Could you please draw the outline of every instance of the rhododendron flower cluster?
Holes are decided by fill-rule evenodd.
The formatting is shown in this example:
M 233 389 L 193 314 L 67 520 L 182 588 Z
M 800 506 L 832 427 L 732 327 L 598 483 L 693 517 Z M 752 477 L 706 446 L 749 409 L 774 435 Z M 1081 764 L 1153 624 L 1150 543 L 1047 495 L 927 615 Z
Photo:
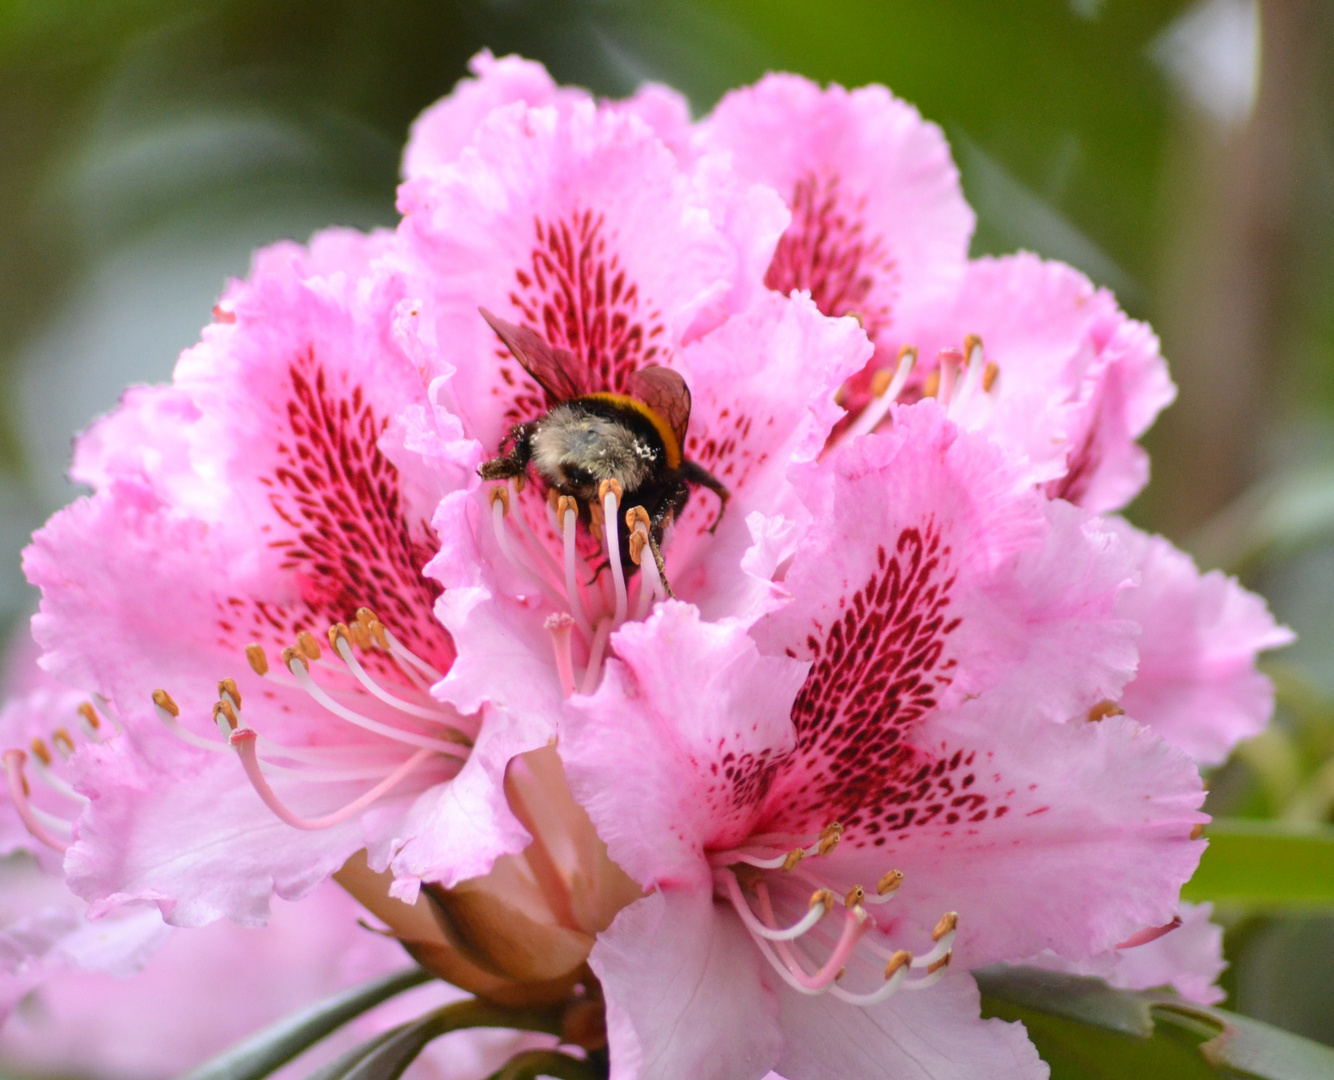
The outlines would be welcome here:
M 34 626 L 46 669 L 76 692 L 87 735 L 53 731 L 6 754 L 11 794 L 31 833 L 62 853 L 65 877 L 95 917 L 148 900 L 175 926 L 264 922 L 272 895 L 296 900 L 334 876 L 429 970 L 495 1003 L 568 1006 L 565 1041 L 617 1077 L 1038 1077 L 1047 1073 L 1020 1025 L 982 1019 L 970 967 L 1024 960 L 1210 997 L 1218 936 L 1178 899 L 1203 850 L 1200 771 L 1266 722 L 1272 699 L 1254 657 L 1288 639 L 1257 598 L 1116 516 L 1148 478 L 1138 438 L 1174 394 L 1153 333 L 1073 269 L 1029 255 L 969 260 L 972 219 L 941 132 L 880 86 L 848 91 L 778 74 L 730 94 L 700 122 L 663 86 L 611 103 L 554 84 L 537 64 L 480 55 L 469 78 L 413 126 L 395 232 L 330 232 L 258 253 L 249 278 L 231 283 L 169 386 L 136 388 L 78 441 L 72 474 L 94 490 L 38 532 L 24 565 L 44 596 Z M 570 398 L 642 425 L 636 454 L 694 486 L 667 517 L 658 565 L 647 489 L 591 434 L 580 458 L 478 474 Z M 643 387 L 671 383 L 689 392 L 670 416 Z M 724 503 L 696 481 L 704 469 L 726 490 Z

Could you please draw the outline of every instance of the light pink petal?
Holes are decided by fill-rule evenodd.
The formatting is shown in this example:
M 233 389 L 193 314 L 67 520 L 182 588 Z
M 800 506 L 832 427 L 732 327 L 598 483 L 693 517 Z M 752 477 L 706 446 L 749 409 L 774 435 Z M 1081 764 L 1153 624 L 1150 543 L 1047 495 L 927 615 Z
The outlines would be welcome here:
M 1190 558 L 1161 537 L 1144 534 L 1118 518 L 1109 522 L 1132 553 L 1141 575 L 1140 586 L 1121 595 L 1119 612 L 1141 626 L 1139 671 L 1119 699 L 1121 708 L 1205 765 L 1220 764 L 1238 741 L 1259 733 L 1273 714 L 1273 688 L 1269 679 L 1255 668 L 1258 653 L 1292 642 L 1292 632 L 1276 624 L 1263 599 L 1216 570 L 1202 575 Z
M 954 305 L 926 323 L 915 343 L 920 349 L 922 371 L 934 366 L 939 349 L 962 349 L 966 334 L 981 336 L 986 362 L 995 363 L 999 378 L 989 392 L 976 394 L 956 412 L 964 427 L 982 427 L 1014 452 L 1028 457 L 1035 480 L 1046 483 L 1049 493 L 1101 513 L 1122 506 L 1140 490 L 1148 477 L 1147 455 L 1134 443 L 1175 395 L 1156 339 L 1148 327 L 1125 317 L 1110 294 L 1067 265 L 1024 254 L 972 261 Z
M 779 292 L 808 289 L 823 312 L 832 315 L 857 314 L 879 346 L 902 341 L 923 309 L 953 293 L 962 276 L 974 218 L 963 197 L 942 131 L 880 85 L 849 91 L 835 84 L 825 89 L 799 76 L 770 74 L 755 85 L 730 92 L 700 125 L 699 144 L 702 152 L 730 152 L 737 176 L 774 187 L 793 210 L 793 222 L 779 245 L 766 281 Z
M 1099 976 L 1118 988 L 1137 990 L 1169 987 L 1188 1000 L 1207 1005 L 1220 1003 L 1227 995 L 1216 983 L 1227 964 L 1223 957 L 1223 930 L 1210 920 L 1214 905 L 1207 903 L 1197 905 L 1183 902 L 1180 907 L 1181 925 L 1145 944 L 1113 950 L 1081 962 L 1069 961 L 1048 951 L 1027 959 L 1024 964 L 1073 974 Z
M 664 889 L 625 908 L 595 945 L 589 962 L 601 982 L 606 999 L 613 1080 L 676 1080 L 685 1076 L 702 1080 L 758 1080 L 774 1065 L 781 1043 L 776 1000 L 760 979 L 761 958 L 738 921 L 714 904 L 707 889 Z
M 1128 560 L 1116 558 L 1115 541 L 1070 507 L 1052 507 L 1027 483 L 1021 466 L 1009 461 L 986 439 L 958 431 L 932 402 L 898 409 L 890 433 L 858 440 L 807 478 L 807 499 L 816 518 L 783 580 L 794 601 L 757 624 L 755 632 L 763 651 L 812 659 L 816 664 L 794 707 L 800 759 L 779 782 L 775 796 L 792 828 L 805 835 L 837 819 L 850 828 L 890 811 L 882 797 L 868 803 L 880 769 L 916 770 L 905 737 L 939 710 L 963 703 L 1065 720 L 1119 689 L 1134 668 L 1133 626 L 1114 612 L 1117 595 L 1132 576 Z M 843 761 L 855 752 L 868 766 L 849 779 Z
M 841 1080 L 848 1077 L 884 1080 L 1045 1080 L 1049 1073 L 1021 1024 L 980 1018 L 980 1000 L 975 981 L 964 971 L 951 971 L 938 985 L 919 992 L 900 992 L 881 1005 L 865 1009 L 852 1007 L 826 996 L 802 996 L 784 987 L 778 992 L 785 1046 L 777 1067 L 786 1080 Z
M 534 715 L 491 709 L 462 770 L 447 783 L 435 785 L 423 793 L 384 840 L 370 846 L 372 867 L 377 869 L 385 862 L 382 852 L 394 852 L 388 864 L 397 879 L 405 881 L 433 881 L 449 889 L 461 881 L 486 874 L 500 855 L 521 852 L 532 839 L 510 810 L 503 788 L 506 766 L 514 756 L 547 744 L 553 730 L 547 721 Z M 403 899 L 413 900 L 410 887 L 405 887 Z M 383 813 L 397 813 L 391 805 Z
M 291 828 L 272 814 L 245 782 L 240 765 L 231 754 L 212 755 L 166 744 L 158 746 L 156 769 L 121 743 L 85 752 L 80 786 L 94 801 L 80 824 L 79 841 L 67 856 L 66 871 L 71 889 L 92 902 L 95 916 L 131 900 L 156 901 L 168 923 L 195 927 L 225 917 L 246 926 L 262 926 L 268 919 L 270 893 L 289 899 L 299 899 L 328 877 L 366 842 L 357 818 L 314 834 Z M 345 802 L 357 791 L 355 785 L 320 785 L 324 805 L 304 805 L 299 808 L 313 816 Z M 174 759 L 171 771 L 162 767 L 168 755 Z
M 409 180 L 438 170 L 456 161 L 463 149 L 471 143 L 481 123 L 496 108 L 518 102 L 532 106 L 565 105 L 589 99 L 588 93 L 578 88 L 557 86 L 541 63 L 512 55 L 496 58 L 487 48 L 471 58 L 468 66 L 473 77 L 460 80 L 449 95 L 427 108 L 412 124 L 402 163 L 403 177 Z
M 0 1033 L 0 1051 L 10 1065 L 32 1075 L 95 1075 L 121 1080 L 163 1080 L 178 1076 L 268 1024 L 345 987 L 405 966 L 407 959 L 397 944 L 358 926 L 358 906 L 337 887 L 329 884 L 296 905 L 277 903 L 271 924 L 261 930 L 245 929 L 225 922 L 197 930 L 171 932 L 152 909 L 144 913 L 169 937 L 142 972 L 127 980 L 62 958 L 46 967 L 28 1008 L 19 1010 Z M 82 923 L 91 935 L 105 927 L 109 920 Z
M 570 349 L 586 366 L 588 386 L 620 391 L 631 371 L 648 364 L 669 364 L 682 342 L 705 331 L 727 314 L 727 299 L 742 288 L 753 243 L 717 226 L 705 198 L 653 131 L 637 117 L 582 101 L 567 109 L 508 106 L 492 113 L 454 166 L 406 182 L 400 190 L 400 248 L 393 261 L 407 293 L 422 300 L 423 337 L 458 371 L 450 381 L 448 408 L 462 418 L 465 432 L 493 451 L 512 422 L 541 414 L 548 401 L 478 314 L 478 306 L 540 332 L 552 345 Z M 770 214 L 733 215 L 771 229 Z M 757 191 L 754 197 L 771 205 L 772 193 Z
M 1059 725 L 1035 718 L 994 716 L 938 721 L 919 742 L 918 770 L 889 776 L 878 798 L 893 808 L 842 844 L 830 859 L 830 874 L 869 886 L 892 867 L 907 875 L 893 902 L 875 912 L 892 946 L 922 952 L 933 924 L 946 910 L 960 913 L 955 959 L 967 968 L 1029 956 L 1045 948 L 1078 959 L 1105 952 L 1145 927 L 1166 925 L 1176 913 L 1180 887 L 1193 873 L 1205 843 L 1190 838 L 1193 828 L 1208 819 L 1198 812 L 1204 794 L 1198 774 L 1187 757 L 1126 717 Z
M 160 728 L 148 695 L 166 688 L 180 705 L 182 728 L 222 745 L 210 718 L 219 678 L 235 677 L 246 701 L 243 721 L 281 745 L 329 751 L 355 767 L 393 771 L 412 753 L 402 744 L 336 719 L 288 681 L 256 678 L 242 653 L 254 641 L 274 654 L 306 629 L 324 641 L 324 630 L 368 604 L 407 646 L 440 669 L 448 669 L 454 648 L 431 610 L 440 588 L 421 574 L 436 545 L 428 520 L 442 489 L 472 479 L 467 440 L 426 396 L 420 341 L 392 281 L 376 284 L 366 275 L 387 237 L 337 232 L 318 236 L 309 250 L 283 244 L 258 254 L 251 280 L 232 284 L 201 344 L 183 355 L 173 388 L 136 394 L 82 444 L 79 465 L 100 492 L 57 516 L 28 551 L 27 570 L 46 595 L 34 625 L 51 671 L 106 700 L 131 740 L 82 778 L 96 805 L 86 826 L 103 847 L 82 846 L 79 886 L 90 899 L 141 897 L 185 908 L 177 918 L 197 921 L 225 913 L 254 922 L 274 888 L 289 896 L 310 887 L 358 846 L 376 842 L 386 857 L 406 836 L 401 818 L 417 796 L 457 768 L 433 757 L 392 790 L 372 814 L 325 833 L 299 831 L 278 821 L 251 790 L 233 754 L 189 749 Z M 324 784 L 279 780 L 273 786 L 297 813 L 311 816 L 338 809 L 373 786 L 372 777 Z M 421 696 L 383 654 L 365 653 L 366 669 L 401 696 Z M 404 718 L 354 686 L 345 686 L 362 714 L 394 726 Z M 202 769 L 228 816 L 200 801 L 190 779 Z M 419 431 L 385 431 L 389 418 L 416 405 Z M 244 838 L 250 827 L 280 839 L 252 851 Z M 431 472 L 414 439 L 438 449 Z M 382 442 L 412 469 L 400 473 L 381 449 Z M 172 440 L 136 442 L 156 429 L 172 431 Z M 174 843 L 190 854 L 173 866 Z
M 612 638 L 618 659 L 610 661 L 597 694 L 571 699 L 559 747 L 573 793 L 589 814 L 613 859 L 642 885 L 690 882 L 706 888 L 711 877 L 703 856 L 706 848 L 725 847 L 743 840 L 773 774 L 773 764 L 792 748 L 791 700 L 805 677 L 805 665 L 785 658 L 763 658 L 741 626 L 703 622 L 694 607 L 669 600 L 659 605 L 645 623 L 627 623 Z
M 773 585 L 738 572 L 738 566 L 753 542 L 747 520 L 751 513 L 797 521 L 808 517 L 788 476 L 790 467 L 814 461 L 843 412 L 833 401 L 837 387 L 869 359 L 872 347 L 854 320 L 825 318 L 807 298 L 766 295 L 750 309 L 682 351 L 681 366 L 692 391 L 693 405 L 685 455 L 711 471 L 731 492 L 724 520 L 714 534 L 707 534 L 717 515 L 717 501 L 711 493 L 698 489 L 672 532 L 667 550 L 674 591 L 699 605 L 707 618 L 746 617 L 769 606 Z
M 583 88 L 557 85 L 541 63 L 513 55 L 497 58 L 486 48 L 468 61 L 472 77 L 460 80 L 449 95 L 427 108 L 413 123 L 403 157 L 402 174 L 409 180 L 452 164 L 472 141 L 480 125 L 494 109 L 519 102 L 531 107 L 553 106 L 564 111 L 578 103 L 593 100 Z M 644 83 L 629 100 L 601 102 L 603 110 L 637 116 L 686 164 L 693 158 L 691 119 L 687 100 L 671 87 L 655 83 Z

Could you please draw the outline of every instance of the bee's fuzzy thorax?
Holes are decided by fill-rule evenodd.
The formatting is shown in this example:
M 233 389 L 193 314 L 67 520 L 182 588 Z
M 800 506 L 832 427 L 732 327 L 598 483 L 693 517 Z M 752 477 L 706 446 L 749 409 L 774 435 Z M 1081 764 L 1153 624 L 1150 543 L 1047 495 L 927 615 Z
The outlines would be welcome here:
M 590 478 L 593 486 L 604 479 L 616 479 L 628 490 L 636 490 L 649 479 L 661 455 L 661 449 L 642 434 L 613 418 L 595 413 L 576 403 L 564 403 L 551 410 L 539 423 L 531 438 L 532 462 L 538 473 L 554 486 L 571 488 L 581 486 L 575 478 L 582 472 Z

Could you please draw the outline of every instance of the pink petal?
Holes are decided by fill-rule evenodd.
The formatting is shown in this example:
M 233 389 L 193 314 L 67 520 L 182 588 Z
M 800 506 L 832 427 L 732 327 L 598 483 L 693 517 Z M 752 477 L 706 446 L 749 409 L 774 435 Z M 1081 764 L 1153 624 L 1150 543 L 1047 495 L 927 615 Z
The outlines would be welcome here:
M 847 1006 L 827 996 L 802 996 L 784 987 L 778 991 L 785 1045 L 777 1067 L 786 1080 L 835 1080 L 851 1076 L 871 1080 L 1043 1080 L 1050 1074 L 1020 1024 L 980 1018 L 980 997 L 975 983 L 965 971 L 951 971 L 938 985 L 918 993 L 900 992 L 881 1005 L 865 1009 Z
M 468 66 L 473 77 L 461 79 L 450 94 L 426 109 L 412 124 L 402 163 L 403 177 L 410 180 L 452 164 L 472 141 L 480 125 L 494 109 L 517 102 L 531 106 L 564 105 L 590 99 L 586 91 L 572 87 L 558 87 L 541 63 L 512 55 L 497 58 L 486 48 L 470 59 Z
M 974 218 L 962 196 L 957 173 L 940 129 L 923 121 L 916 110 L 877 85 L 850 91 L 833 84 L 826 90 L 799 76 L 770 74 L 755 85 L 730 92 L 700 125 L 699 144 L 703 152 L 731 152 L 733 168 L 741 178 L 773 186 L 793 210 L 793 222 L 778 248 L 766 280 L 777 292 L 808 289 L 823 312 L 832 315 L 857 314 L 877 344 L 904 340 L 919 312 L 952 293 L 961 279 Z
M 1189 759 L 1125 717 L 1110 717 L 1098 723 L 1053 724 L 1035 717 L 993 715 L 938 720 L 916 742 L 918 769 L 886 776 L 880 797 L 893 808 L 860 831 L 854 827 L 828 861 L 828 872 L 838 883 L 872 885 L 891 867 L 906 875 L 891 904 L 874 911 L 890 946 L 922 952 L 935 921 L 947 910 L 960 914 L 954 960 L 969 968 L 1032 955 L 1045 947 L 1076 960 L 1108 951 L 1143 927 L 1168 924 L 1177 911 L 1180 886 L 1193 874 L 1205 843 L 1190 838 L 1193 828 L 1207 819 L 1197 811 L 1203 800 L 1202 782 Z
M 833 320 L 822 316 L 808 299 L 767 296 L 682 352 L 681 365 L 694 397 L 686 455 L 711 471 L 732 492 L 726 516 L 714 535 L 707 534 L 718 513 L 714 495 L 699 489 L 672 531 L 668 548 L 673 587 L 679 595 L 698 603 L 707 618 L 744 617 L 769 607 L 773 585 L 738 572 L 740 562 L 753 543 L 748 518 L 753 513 L 799 521 L 808 517 L 787 474 L 792 466 L 814 461 L 842 412 L 832 399 L 839 385 L 869 359 L 871 346 L 853 320 Z
M 685 1076 L 702 1080 L 759 1080 L 774 1063 L 781 1044 L 775 997 L 761 982 L 760 957 L 736 918 L 721 913 L 706 890 L 664 889 L 625 908 L 595 945 L 589 961 L 606 995 L 613 1080 L 675 1080 Z
M 1180 907 L 1181 925 L 1144 945 L 1116 949 L 1080 962 L 1070 961 L 1048 952 L 1026 959 L 1023 964 L 1074 974 L 1099 976 L 1118 988 L 1137 990 L 1169 987 L 1188 1000 L 1206 1005 L 1220 1003 L 1227 995 L 1216 983 L 1227 964 L 1223 957 L 1223 928 L 1210 921 L 1214 905 L 1207 903 L 1197 905 L 1183 902 Z
M 635 116 L 581 102 L 567 109 L 528 109 L 518 103 L 493 112 L 478 131 L 472 146 L 449 168 L 407 181 L 399 191 L 404 216 L 395 263 L 407 292 L 423 301 L 424 336 L 458 371 L 449 382 L 449 408 L 463 420 L 465 431 L 493 451 L 512 422 L 537 416 L 549 406 L 545 396 L 507 352 L 477 312 L 480 305 L 509 321 L 531 326 L 555 346 L 568 348 L 588 366 L 587 384 L 620 392 L 630 371 L 648 364 L 669 364 L 682 342 L 709 329 L 728 313 L 728 297 L 745 293 L 745 272 L 756 243 L 740 233 L 741 224 L 772 232 L 772 213 L 732 213 L 726 232 L 714 222 L 708 200 L 652 131 Z M 772 193 L 757 189 L 752 197 L 771 207 Z
M 519 102 L 531 107 L 552 106 L 565 111 L 592 96 L 580 87 L 557 86 L 541 63 L 513 55 L 497 58 L 485 48 L 468 62 L 473 77 L 461 79 L 450 94 L 426 109 L 412 125 L 403 157 L 402 174 L 409 180 L 452 164 L 472 141 L 480 125 L 494 109 Z M 662 84 L 646 83 L 628 100 L 603 102 L 601 107 L 607 111 L 637 116 L 685 163 L 693 157 L 691 123 L 688 103 L 678 92 Z
M 941 348 L 961 348 L 968 333 L 981 336 L 986 360 L 997 365 L 1000 380 L 989 394 L 977 394 L 974 413 L 960 418 L 965 427 L 984 426 L 991 436 L 1029 459 L 1035 480 L 1047 482 L 1049 493 L 1101 513 L 1127 503 L 1148 479 L 1147 455 L 1134 443 L 1176 394 L 1154 336 L 1147 326 L 1130 320 L 1119 310 L 1112 295 L 1069 266 L 1022 253 L 1010 257 L 973 260 L 951 309 L 932 319 L 916 341 L 924 364 L 932 364 Z
M 792 748 L 791 701 L 805 676 L 805 665 L 788 659 L 762 657 L 742 626 L 702 622 L 696 609 L 680 602 L 661 602 L 645 623 L 627 623 L 612 636 L 618 660 L 609 661 L 602 685 L 593 696 L 571 699 L 559 748 L 573 793 L 590 815 L 613 860 L 645 887 L 688 882 L 707 889 L 712 877 L 703 857 L 706 847 L 726 847 L 744 838 L 773 774 L 773 764 Z
M 1275 623 L 1263 599 L 1216 570 L 1202 576 L 1189 557 L 1161 537 L 1146 535 L 1118 518 L 1111 522 L 1136 561 L 1141 575 L 1140 587 L 1121 595 L 1119 612 L 1141 626 L 1139 671 L 1118 701 L 1122 708 L 1206 766 L 1221 763 L 1238 741 L 1259 733 L 1273 714 L 1273 688 L 1268 678 L 1256 670 L 1257 653 L 1292 642 L 1293 633 Z

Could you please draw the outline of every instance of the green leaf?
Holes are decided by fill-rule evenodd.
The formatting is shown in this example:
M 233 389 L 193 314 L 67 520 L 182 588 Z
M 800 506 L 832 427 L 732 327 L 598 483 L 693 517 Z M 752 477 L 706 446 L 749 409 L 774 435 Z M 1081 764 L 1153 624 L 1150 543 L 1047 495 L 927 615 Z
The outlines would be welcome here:
M 309 1076 L 307 1080 L 396 1080 L 431 1041 L 450 1032 L 465 1028 L 490 1027 L 561 1034 L 563 1009 L 517 1009 L 494 1005 L 473 999 L 448 1004 L 378 1035 L 341 1055 Z M 584 1080 L 585 1073 L 549 1072 L 550 1076 L 572 1080 Z M 557 1053 L 555 1056 L 582 1066 L 582 1062 Z M 516 1077 L 529 1075 L 520 1071 Z
M 1192 880 L 1183 889 L 1183 898 L 1268 908 L 1334 906 L 1334 828 L 1319 826 L 1299 826 L 1273 821 L 1218 819 L 1205 829 L 1210 843 Z
M 539 1077 L 550 1077 L 556 1080 L 598 1080 L 600 1074 L 591 1064 L 555 1050 L 534 1050 L 517 1054 L 500 1069 L 491 1075 L 487 1080 L 535 1080 Z
M 1022 1021 L 1043 1059 L 1052 1067 L 1052 1080 L 1213 1080 L 1219 1077 L 1254 1080 L 1327 1080 L 1334 1075 L 1334 1049 L 1251 1019 L 1217 1009 L 1194 1005 L 1162 992 L 1119 991 L 1098 980 L 1027 968 L 1001 966 L 975 972 L 983 997 L 983 1015 Z
M 394 996 L 429 980 L 431 976 L 421 968 L 413 967 L 343 992 L 283 1019 L 195 1069 L 184 1080 L 257 1080 L 268 1075 L 347 1022 Z

